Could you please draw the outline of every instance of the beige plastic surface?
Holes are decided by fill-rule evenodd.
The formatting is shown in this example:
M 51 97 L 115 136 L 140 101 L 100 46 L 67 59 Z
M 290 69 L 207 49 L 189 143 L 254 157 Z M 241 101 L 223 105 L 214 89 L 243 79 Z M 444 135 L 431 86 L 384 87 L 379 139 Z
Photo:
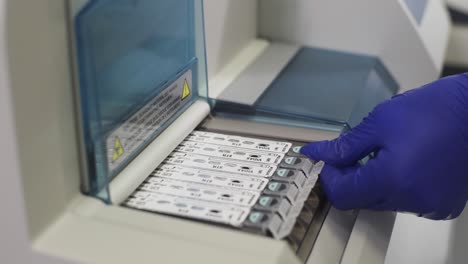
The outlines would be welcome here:
M 346 251 L 342 258 L 341 263 L 344 264 L 384 263 L 391 236 L 395 222 L 396 216 L 396 212 L 377 212 L 362 210 L 359 214 L 348 244 Z
M 258 12 L 256 0 L 204 0 L 205 21 L 208 70 L 208 75 L 210 79 L 219 74 L 226 65 L 230 64 L 235 57 L 253 42 L 257 39 L 257 16 Z
M 245 105 L 253 106 L 255 103 L 276 78 L 297 53 L 300 47 L 294 45 L 290 45 L 279 43 L 271 43 L 264 53 L 257 58 L 238 78 L 217 97 L 218 100 Z
M 266 49 L 270 46 L 270 43 L 264 40 L 259 39 L 255 39 L 248 45 L 244 48 L 230 61 L 220 69 L 218 73 L 209 80 L 209 94 L 210 98 L 216 98 L 244 72 L 257 58 L 263 54 Z M 208 60 L 212 56 L 217 56 L 207 49 L 207 54 Z
M 450 65 L 461 66 L 468 66 L 468 25 L 454 25 L 452 29 L 450 41 L 447 51 L 446 63 Z
M 79 169 L 77 139 L 73 100 L 70 62 L 69 57 L 68 36 L 64 1 L 47 0 L 39 1 L 16 0 L 7 2 L 7 33 L 9 69 L 16 127 L 20 162 L 27 215 L 27 221 L 31 238 L 36 238 L 43 230 L 47 226 L 64 211 L 67 205 L 75 196 L 79 195 Z
M 34 245 L 36 249 L 51 254 L 83 263 L 102 263 L 123 264 L 136 262 L 140 263 L 234 263 L 300 263 L 285 241 L 278 241 L 255 235 L 234 231 L 227 229 L 144 212 L 115 206 L 107 206 L 90 198 L 83 197 L 76 201 L 76 205 L 72 208 L 43 235 Z

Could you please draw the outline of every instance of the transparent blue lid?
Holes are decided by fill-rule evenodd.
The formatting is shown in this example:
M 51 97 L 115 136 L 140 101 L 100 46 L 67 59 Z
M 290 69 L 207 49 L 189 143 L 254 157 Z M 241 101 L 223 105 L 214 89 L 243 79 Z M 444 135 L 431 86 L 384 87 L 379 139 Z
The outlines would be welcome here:
M 238 85 L 229 86 L 224 93 L 232 97 L 220 95 L 221 99 L 211 100 L 214 110 L 214 115 L 236 118 L 247 118 L 254 121 L 337 131 L 338 132 L 354 127 L 378 104 L 398 92 L 399 88 L 398 84 L 377 57 L 316 48 L 302 47 L 294 55 L 281 71 L 252 104 L 240 103 L 231 99 L 236 97 L 236 92 L 228 89 L 241 90 Z M 254 80 L 269 71 L 262 67 L 247 71 L 240 79 Z
M 78 64 L 81 123 L 84 140 L 86 176 L 83 182 L 83 191 L 109 202 L 107 187 L 109 181 L 117 174 L 145 147 L 198 98 L 207 96 L 202 0 L 90 0 L 74 18 L 76 55 Z

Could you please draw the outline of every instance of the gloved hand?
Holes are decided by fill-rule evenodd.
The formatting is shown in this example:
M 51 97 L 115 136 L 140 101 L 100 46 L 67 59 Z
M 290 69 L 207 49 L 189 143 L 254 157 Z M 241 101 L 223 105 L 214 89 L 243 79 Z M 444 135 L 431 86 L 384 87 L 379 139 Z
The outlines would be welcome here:
M 393 210 L 403 212 L 411 212 L 430 219 L 447 219 L 459 216 L 467 203 L 468 195 L 468 73 L 442 79 L 417 89 L 398 95 L 376 107 L 361 124 L 334 140 L 314 143 L 303 147 L 301 152 L 314 160 L 324 160 L 327 164 L 322 171 L 320 181 L 331 202 L 336 208 L 344 210 L 353 209 Z M 358 165 L 358 161 L 371 153 L 375 154 L 365 165 Z

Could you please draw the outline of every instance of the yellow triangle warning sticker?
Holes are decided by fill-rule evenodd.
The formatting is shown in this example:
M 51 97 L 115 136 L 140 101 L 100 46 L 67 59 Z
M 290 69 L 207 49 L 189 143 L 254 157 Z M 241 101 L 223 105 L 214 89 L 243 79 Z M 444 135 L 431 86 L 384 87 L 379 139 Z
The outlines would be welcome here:
M 191 92 L 190 87 L 186 79 L 184 82 L 184 85 L 183 90 L 182 97 L 181 99 L 183 100 L 190 96 Z
M 112 161 L 116 161 L 119 158 L 124 154 L 124 150 L 123 148 L 120 140 L 119 137 L 117 137 L 115 138 L 114 147 Z

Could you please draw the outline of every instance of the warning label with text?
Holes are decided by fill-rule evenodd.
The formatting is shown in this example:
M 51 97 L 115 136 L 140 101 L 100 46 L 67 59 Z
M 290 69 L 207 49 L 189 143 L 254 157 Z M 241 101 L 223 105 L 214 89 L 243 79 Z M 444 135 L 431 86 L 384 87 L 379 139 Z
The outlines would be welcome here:
M 158 129 L 184 106 L 189 102 L 193 94 L 192 87 L 192 71 L 189 70 L 170 85 L 133 115 L 109 135 L 106 140 L 107 160 L 109 172 L 113 172 L 121 164 L 126 161 L 128 157 L 132 156 L 145 142 L 151 138 Z

